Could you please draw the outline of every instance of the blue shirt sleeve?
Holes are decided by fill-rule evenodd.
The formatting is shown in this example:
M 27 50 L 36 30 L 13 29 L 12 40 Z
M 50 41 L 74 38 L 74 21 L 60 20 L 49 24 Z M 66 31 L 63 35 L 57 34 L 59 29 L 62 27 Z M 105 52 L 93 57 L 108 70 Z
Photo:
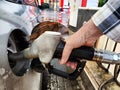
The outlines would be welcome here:
M 100 7 L 100 11 L 99 9 L 95 14 L 96 15 L 93 15 L 92 19 L 94 23 L 99 29 L 100 30 L 105 34 L 109 36 L 110 38 L 115 40 L 116 38 L 119 39 L 120 37 L 120 1 L 118 0 L 109 0 L 101 9 Z M 119 32 L 119 36 L 118 34 Z

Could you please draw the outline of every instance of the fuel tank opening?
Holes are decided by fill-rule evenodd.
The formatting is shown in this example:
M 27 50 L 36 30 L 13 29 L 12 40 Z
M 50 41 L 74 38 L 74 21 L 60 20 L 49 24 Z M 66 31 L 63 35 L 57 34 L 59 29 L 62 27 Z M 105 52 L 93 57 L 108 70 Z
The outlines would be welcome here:
M 14 58 L 14 60 L 11 58 L 9 56 L 10 53 L 16 53 L 21 51 L 29 46 L 29 43 L 26 38 L 27 35 L 25 33 L 18 29 L 17 29 L 12 32 L 11 33 L 8 40 L 7 51 L 8 49 L 8 59 L 10 67 L 13 73 L 17 76 L 23 76 L 30 67 L 31 62 L 32 61 L 28 59 L 16 60 Z M 22 54 L 19 55 L 21 57 Z M 14 56 L 17 57 L 18 55 Z

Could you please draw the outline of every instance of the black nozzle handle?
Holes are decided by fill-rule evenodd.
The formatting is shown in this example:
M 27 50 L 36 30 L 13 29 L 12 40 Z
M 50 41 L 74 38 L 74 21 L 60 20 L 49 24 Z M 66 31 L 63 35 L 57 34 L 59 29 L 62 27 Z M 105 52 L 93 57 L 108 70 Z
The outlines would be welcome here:
M 84 46 L 77 48 L 73 49 L 68 60 L 69 62 L 69 60 L 75 62 L 74 60 L 76 60 L 76 58 L 82 59 L 92 60 L 94 56 L 95 49 L 91 47 L 85 46 Z M 54 58 L 61 58 L 62 54 L 65 44 L 65 42 L 61 40 L 56 49 L 55 53 L 54 54 Z M 79 59 L 77 59 L 77 60 L 78 60 Z
M 79 59 L 83 59 L 92 60 L 94 56 L 94 50 L 95 52 L 94 48 L 85 46 L 82 46 L 82 47 L 74 49 L 73 49 L 69 58 L 68 61 L 75 62 L 77 62 L 77 66 L 75 70 L 71 73 L 64 72 L 55 68 L 51 67 L 49 68 L 49 72 L 65 78 L 67 79 L 74 80 L 80 75 L 83 70 L 86 63 L 86 61 L 82 61 Z M 62 54 L 65 44 L 65 42 L 61 40 L 57 47 L 55 52 L 53 58 L 61 58 Z

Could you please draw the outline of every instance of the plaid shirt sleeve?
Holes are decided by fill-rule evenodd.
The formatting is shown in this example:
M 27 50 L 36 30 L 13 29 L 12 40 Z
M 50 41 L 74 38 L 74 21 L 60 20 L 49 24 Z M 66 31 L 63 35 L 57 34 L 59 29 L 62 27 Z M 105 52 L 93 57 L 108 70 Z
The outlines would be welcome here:
M 100 30 L 109 37 L 114 40 L 120 42 L 120 0 L 109 0 L 100 10 L 93 15 L 92 19 L 94 23 L 99 29 Z

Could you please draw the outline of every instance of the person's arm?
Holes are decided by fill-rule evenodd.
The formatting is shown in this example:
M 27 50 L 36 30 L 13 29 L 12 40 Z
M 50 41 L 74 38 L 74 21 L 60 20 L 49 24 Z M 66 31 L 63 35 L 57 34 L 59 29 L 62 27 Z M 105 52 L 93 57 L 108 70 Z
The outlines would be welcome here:
M 93 46 L 96 40 L 103 34 L 105 34 L 112 39 L 117 40 L 115 41 L 120 41 L 120 29 L 119 31 L 120 25 L 120 4 L 119 0 L 109 0 L 108 3 L 103 6 L 92 18 L 75 33 L 69 37 L 66 41 L 66 44 L 62 54 L 62 58 L 61 59 L 60 64 L 67 64 L 67 65 L 72 67 L 73 68 L 77 67 L 75 63 L 71 63 L 67 62 L 68 59 L 71 52 L 73 48 L 76 48 L 84 45 L 87 46 Z

